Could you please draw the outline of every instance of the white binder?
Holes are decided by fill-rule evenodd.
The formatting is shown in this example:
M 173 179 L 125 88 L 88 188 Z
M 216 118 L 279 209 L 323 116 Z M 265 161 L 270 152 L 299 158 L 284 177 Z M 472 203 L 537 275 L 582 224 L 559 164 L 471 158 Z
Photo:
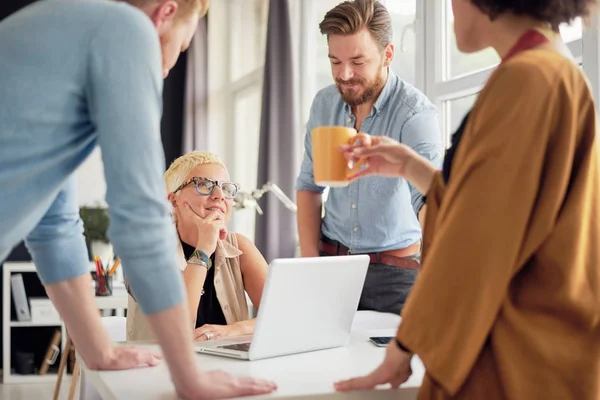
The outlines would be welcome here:
M 31 316 L 24 285 L 23 281 L 22 274 L 12 274 L 11 279 L 12 295 L 16 311 L 18 321 L 31 321 Z

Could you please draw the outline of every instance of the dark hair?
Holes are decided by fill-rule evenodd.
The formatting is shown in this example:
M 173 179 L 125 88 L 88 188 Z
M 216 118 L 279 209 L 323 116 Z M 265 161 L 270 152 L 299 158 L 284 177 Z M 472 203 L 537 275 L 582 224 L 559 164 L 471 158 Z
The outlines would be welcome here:
M 550 24 L 554 31 L 558 31 L 559 25 L 563 23 L 569 23 L 578 17 L 588 17 L 598 0 L 496 0 L 469 0 L 476 6 L 493 20 L 502 13 L 509 12 L 516 15 L 525 15 Z
M 392 24 L 391 17 L 387 9 L 378 0 L 355 0 L 353 1 L 346 1 L 339 4 L 328 12 L 319 26 L 321 33 L 325 35 L 350 35 L 356 33 L 365 27 L 367 27 L 373 37 L 382 49 L 392 42 Z

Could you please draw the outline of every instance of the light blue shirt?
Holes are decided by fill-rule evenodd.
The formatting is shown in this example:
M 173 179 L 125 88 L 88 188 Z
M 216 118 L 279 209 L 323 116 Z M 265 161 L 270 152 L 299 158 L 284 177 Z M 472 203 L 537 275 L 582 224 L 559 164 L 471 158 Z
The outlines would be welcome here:
M 421 238 L 421 230 L 417 215 L 423 203 L 422 195 L 404 179 L 370 176 L 358 180 L 343 188 L 330 188 L 325 206 L 325 214 L 321 228 L 324 235 L 343 244 L 355 253 L 377 252 L 404 248 L 418 242 Z M 360 131 L 375 135 L 388 136 L 405 144 L 430 160 L 438 167 L 442 165 L 443 148 L 437 110 L 424 94 L 399 78 L 389 69 L 388 79 L 370 113 L 362 123 Z M 312 105 L 305 138 L 305 151 L 296 189 L 323 193 L 325 188 L 315 185 L 313 176 L 311 130 L 316 127 L 330 125 L 354 127 L 356 120 L 349 106 L 344 103 L 336 86 L 332 85 L 317 93 Z
M 162 177 L 165 165 L 160 133 L 163 82 L 159 38 L 151 20 L 139 10 L 123 3 L 104 0 L 45 0 L 29 6 L 0 22 L 0 261 L 4 260 L 15 245 L 24 238 L 43 282 L 49 284 L 69 279 L 89 273 L 90 266 L 79 214 L 74 171 L 90 154 L 97 144 L 101 148 L 106 178 L 110 220 L 109 237 L 122 261 L 124 272 L 145 313 L 155 313 L 179 304 L 184 300 L 185 291 L 181 274 L 176 265 L 176 233 L 171 219 Z

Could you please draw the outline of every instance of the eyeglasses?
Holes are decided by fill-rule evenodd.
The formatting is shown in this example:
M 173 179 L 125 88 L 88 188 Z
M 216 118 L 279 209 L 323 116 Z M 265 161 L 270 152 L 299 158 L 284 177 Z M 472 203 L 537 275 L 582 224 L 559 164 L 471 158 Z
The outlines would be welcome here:
M 239 189 L 239 185 L 235 183 L 230 182 L 218 181 L 202 177 L 193 177 L 188 181 L 179 186 L 174 192 L 175 193 L 181 190 L 190 184 L 194 183 L 195 189 L 198 194 L 204 196 L 209 196 L 213 194 L 215 187 L 219 186 L 221 189 L 225 198 L 227 199 L 231 199 L 235 198 L 237 194 Z

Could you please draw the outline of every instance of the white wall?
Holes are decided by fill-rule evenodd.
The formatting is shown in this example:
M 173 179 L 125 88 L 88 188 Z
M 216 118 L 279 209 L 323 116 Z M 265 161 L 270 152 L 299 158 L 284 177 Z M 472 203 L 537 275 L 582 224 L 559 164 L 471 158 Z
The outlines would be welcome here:
M 106 205 L 105 199 L 106 191 L 106 184 L 104 176 L 104 172 L 100 149 L 97 147 L 88 158 L 80 167 L 77 171 L 78 191 L 78 201 L 80 206 Z

